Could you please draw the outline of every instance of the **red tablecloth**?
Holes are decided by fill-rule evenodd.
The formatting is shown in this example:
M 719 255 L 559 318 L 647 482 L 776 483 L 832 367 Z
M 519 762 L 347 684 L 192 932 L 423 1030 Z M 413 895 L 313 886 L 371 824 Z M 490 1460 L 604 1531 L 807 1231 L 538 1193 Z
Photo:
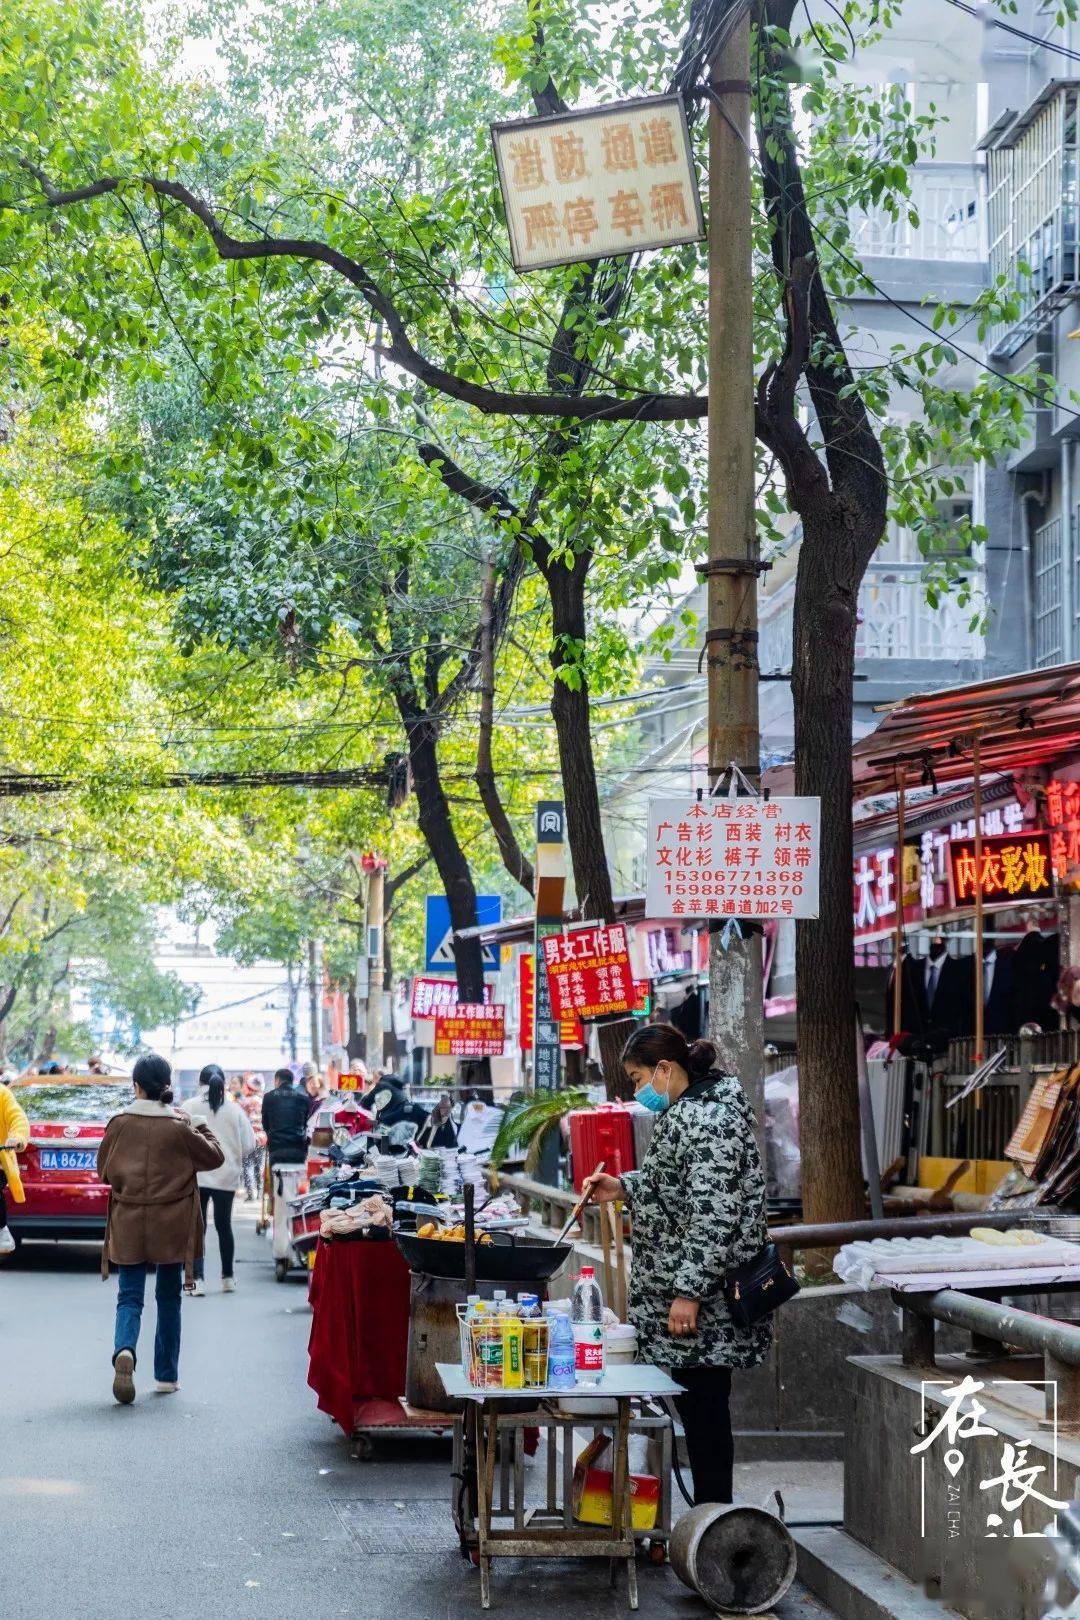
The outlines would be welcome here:
M 317 1394 L 319 1408 L 333 1417 L 347 1435 L 353 1433 L 355 1406 L 363 1400 L 380 1399 L 394 1401 L 405 1393 L 410 1291 L 410 1271 L 395 1242 L 341 1241 L 326 1243 L 319 1241 L 309 1293 L 313 1314 L 309 1345 L 309 1384 Z

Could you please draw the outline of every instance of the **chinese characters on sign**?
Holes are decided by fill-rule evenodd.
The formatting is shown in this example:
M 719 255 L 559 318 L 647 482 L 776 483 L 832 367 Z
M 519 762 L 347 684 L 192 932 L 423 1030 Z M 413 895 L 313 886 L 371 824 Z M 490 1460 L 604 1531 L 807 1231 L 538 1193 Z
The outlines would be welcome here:
M 965 1496 L 959 1479 L 967 1460 L 961 1442 L 983 1437 L 1002 1441 L 998 1474 L 978 1480 L 978 1491 L 991 1494 L 986 1497 L 985 1537 L 1025 1537 L 1058 1535 L 1058 1522 L 1054 1515 L 1039 1528 L 1024 1530 L 1021 1514 L 1030 1503 L 1029 1519 L 1041 1509 L 1056 1510 L 1069 1504 L 1037 1489 L 1036 1480 L 1047 1473 L 1046 1462 L 1028 1462 L 1031 1439 L 1007 1440 L 991 1425 L 983 1422 L 988 1409 L 977 1397 L 986 1385 L 967 1374 L 958 1385 L 940 1381 L 923 1381 L 924 1416 L 920 1428 L 925 1436 L 909 1448 L 912 1455 L 922 1454 L 922 1534 L 926 1536 L 926 1461 L 937 1441 L 943 1446 L 941 1460 L 949 1477 L 945 1482 L 945 1527 L 948 1538 L 957 1540 L 963 1532 L 961 1504 Z M 1057 1471 L 1056 1391 L 1049 1380 L 1046 1384 L 1046 1409 L 1053 1413 L 1051 1458 L 1055 1476 Z M 938 1421 L 931 1427 L 924 1411 L 928 1388 L 946 1404 Z M 1048 1455 L 1045 1435 L 1036 1455 Z M 1011 1384 L 1013 1380 L 995 1378 L 994 1383 Z M 1057 1481 L 1046 1478 L 1040 1482 L 1047 1485 Z
M 820 799 L 805 797 L 772 799 L 672 798 L 650 801 L 646 913 L 651 917 L 814 918 L 818 913 Z
M 1055 875 L 1060 879 L 1066 878 L 1070 871 L 1080 868 L 1080 782 L 1054 779 L 1047 784 L 1045 799 L 1046 819 L 1051 831 L 1051 856 Z
M 519 958 L 519 989 L 520 1001 L 519 1040 L 522 1051 L 533 1050 L 533 999 L 535 991 L 534 959 L 532 953 L 523 953 Z M 584 1043 L 583 1027 L 579 1018 L 572 1013 L 559 1019 L 559 1045 L 564 1048 L 581 1048 Z
M 558 1018 L 575 1015 L 584 1022 L 631 1012 L 635 996 L 625 925 L 614 924 L 573 929 L 544 937 L 543 946 L 554 1014 Z
M 704 229 L 684 109 L 680 96 L 665 96 L 555 116 L 492 125 L 492 132 L 515 269 L 527 270 L 701 240 Z
M 501 1004 L 457 1003 L 435 1009 L 435 1027 L 434 1050 L 436 1055 L 463 1057 L 502 1056 L 505 1043 L 505 1007 Z
M 981 867 L 977 864 L 974 839 L 950 840 L 949 853 L 954 902 L 959 905 L 973 902 L 977 891 L 981 891 L 984 901 L 1037 900 L 1053 897 L 1050 834 L 1044 831 L 982 839 Z
M 439 1007 L 448 1007 L 457 1003 L 458 993 L 456 980 L 452 978 L 439 979 L 427 977 L 417 977 L 412 982 L 411 1015 L 413 1019 L 431 1019 Z M 491 986 L 484 986 L 484 1001 L 489 1002 L 491 998 Z

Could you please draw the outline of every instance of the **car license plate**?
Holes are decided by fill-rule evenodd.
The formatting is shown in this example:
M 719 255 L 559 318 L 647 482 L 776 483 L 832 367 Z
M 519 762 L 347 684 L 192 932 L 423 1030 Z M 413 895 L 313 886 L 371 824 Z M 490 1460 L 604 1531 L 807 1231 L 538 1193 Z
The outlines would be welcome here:
M 97 1158 L 96 1148 L 91 1150 L 62 1148 L 63 1149 L 39 1149 L 39 1163 L 42 1171 L 96 1170 Z

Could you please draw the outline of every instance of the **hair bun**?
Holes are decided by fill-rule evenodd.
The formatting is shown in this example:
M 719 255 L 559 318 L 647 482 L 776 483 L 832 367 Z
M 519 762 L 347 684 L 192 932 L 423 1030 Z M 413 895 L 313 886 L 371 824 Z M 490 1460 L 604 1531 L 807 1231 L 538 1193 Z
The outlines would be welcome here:
M 174 1094 L 171 1087 L 166 1087 L 160 1095 L 158 1100 L 163 1104 L 167 1106 L 172 1105 L 174 1100 Z
M 696 1040 L 689 1046 L 688 1061 L 688 1072 L 692 1078 L 700 1078 L 710 1072 L 716 1064 L 717 1054 L 714 1046 L 709 1040 Z

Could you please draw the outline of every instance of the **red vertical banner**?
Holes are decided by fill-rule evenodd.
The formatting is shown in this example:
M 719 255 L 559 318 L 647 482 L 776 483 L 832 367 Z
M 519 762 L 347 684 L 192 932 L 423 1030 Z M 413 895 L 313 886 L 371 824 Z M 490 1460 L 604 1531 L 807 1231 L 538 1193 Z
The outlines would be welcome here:
M 532 1050 L 533 1000 L 535 992 L 535 980 L 534 959 L 532 953 L 523 953 L 519 958 L 519 1044 L 522 1051 Z M 559 1017 L 560 1046 L 571 1050 L 584 1046 L 584 1032 L 581 1020 L 574 1014 Z

